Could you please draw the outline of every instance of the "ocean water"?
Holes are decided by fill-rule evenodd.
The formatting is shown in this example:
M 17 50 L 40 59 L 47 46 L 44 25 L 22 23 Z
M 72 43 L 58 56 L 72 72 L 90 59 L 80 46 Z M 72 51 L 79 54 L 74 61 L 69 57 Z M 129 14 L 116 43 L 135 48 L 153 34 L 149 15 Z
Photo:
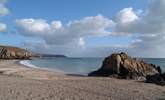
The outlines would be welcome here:
M 45 58 L 43 59 L 35 59 L 24 62 L 24 64 L 25 64 L 29 65 L 29 63 L 31 67 L 35 67 L 36 66 L 40 68 L 44 68 L 52 70 L 54 69 L 55 70 L 59 70 L 64 72 L 68 74 L 77 74 L 86 75 L 90 72 L 96 70 L 101 67 L 102 63 L 102 60 L 103 62 L 104 58 Z M 144 61 L 148 63 L 152 63 L 158 65 L 159 67 L 160 65 L 162 69 L 165 73 L 165 58 L 143 58 Z
M 86 75 L 92 71 L 96 70 L 101 67 L 102 61 L 105 59 L 103 58 L 61 58 L 59 57 L 59 58 L 53 57 L 55 58 L 50 58 L 38 59 L 34 59 L 27 62 L 31 64 L 39 67 L 42 68 L 53 69 L 51 70 L 56 69 L 62 71 L 68 74 L 77 74 Z

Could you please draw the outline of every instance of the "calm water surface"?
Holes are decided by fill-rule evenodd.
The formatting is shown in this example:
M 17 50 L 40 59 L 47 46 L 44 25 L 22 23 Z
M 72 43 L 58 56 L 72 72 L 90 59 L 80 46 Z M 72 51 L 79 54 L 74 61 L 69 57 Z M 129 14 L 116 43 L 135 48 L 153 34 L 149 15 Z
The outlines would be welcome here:
M 42 59 L 35 59 L 28 62 L 34 65 L 42 68 L 55 69 L 63 71 L 69 74 L 81 74 L 86 75 L 90 72 L 96 70 L 101 67 L 102 61 L 105 59 L 103 58 L 46 58 Z M 162 70 L 165 71 L 165 58 L 143 58 L 143 60 L 149 63 L 151 63 L 161 66 Z

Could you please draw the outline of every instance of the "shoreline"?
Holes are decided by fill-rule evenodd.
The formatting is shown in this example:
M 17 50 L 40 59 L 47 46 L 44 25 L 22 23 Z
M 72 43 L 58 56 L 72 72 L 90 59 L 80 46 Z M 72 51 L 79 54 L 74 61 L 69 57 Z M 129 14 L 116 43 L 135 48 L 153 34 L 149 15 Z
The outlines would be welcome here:
M 77 74 L 66 72 L 63 71 L 55 68 L 54 69 L 52 68 L 45 68 L 47 67 L 43 68 L 39 67 L 32 64 L 27 61 L 29 60 L 19 60 L 17 64 L 23 65 L 25 67 L 30 68 L 34 69 L 32 68 L 40 70 L 48 71 L 61 74 L 68 76 L 75 76 L 88 77 L 88 75 L 82 74 Z
M 134 99 L 143 100 L 161 100 L 165 99 L 165 87 L 156 85 L 154 84 L 150 84 L 138 81 L 130 80 L 126 80 L 101 77 L 91 77 L 71 76 L 63 74 L 45 70 L 26 67 L 26 66 L 19 64 L 19 60 L 7 60 L 9 61 L 3 60 L 5 61 L 0 61 L 0 91 L 0 98 L 3 100 L 37 100 L 67 100 L 65 99 L 74 100 L 124 100 L 136 100 Z
M 42 70 L 49 71 L 62 74 L 68 74 L 64 72 L 64 71 L 56 69 L 46 68 L 42 68 L 38 66 L 36 66 L 28 62 L 28 60 L 20 60 L 16 63 L 19 64 L 25 67 L 35 69 Z
M 2 67 L 0 63 L 0 72 L 0 73 L 4 75 L 13 76 L 17 76 L 25 78 L 33 79 L 46 80 L 44 79 L 48 80 L 55 79 L 59 77 L 62 77 L 67 76 L 65 74 L 59 71 L 55 70 L 50 70 L 42 68 L 36 67 L 31 67 L 24 64 L 21 64 L 20 61 L 22 60 L 4 60 L 0 61 L 1 64 L 2 62 L 3 66 Z M 11 66 L 13 67 L 10 67 Z

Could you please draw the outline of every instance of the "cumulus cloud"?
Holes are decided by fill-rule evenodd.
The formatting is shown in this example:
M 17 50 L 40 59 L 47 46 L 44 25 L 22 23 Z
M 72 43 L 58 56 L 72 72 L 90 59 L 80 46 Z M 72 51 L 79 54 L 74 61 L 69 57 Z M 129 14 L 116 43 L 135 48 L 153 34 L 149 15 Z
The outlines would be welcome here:
M 138 9 L 136 10 L 131 7 L 125 8 L 120 11 L 111 19 L 105 17 L 101 15 L 86 17 L 83 18 L 79 20 L 74 20 L 64 25 L 63 25 L 61 21 L 53 21 L 49 23 L 45 20 L 41 19 L 17 19 L 16 24 L 17 22 L 17 28 L 19 33 L 23 35 L 30 36 L 36 36 L 41 38 L 45 40 L 46 44 L 50 46 L 51 45 L 54 47 L 63 48 L 63 50 L 69 47 L 72 48 L 76 46 L 81 46 L 85 46 L 86 43 L 85 38 L 87 37 L 108 36 L 114 35 L 118 36 L 125 35 L 130 35 L 132 36 L 134 40 L 130 41 L 130 45 L 125 47 L 122 46 L 118 47 L 115 46 L 103 47 L 92 49 L 88 47 L 82 49 L 81 52 L 92 51 L 92 50 L 104 52 L 105 55 L 107 51 L 107 50 L 111 51 L 115 50 L 118 51 L 122 50 L 130 52 L 132 54 L 138 54 L 144 57 L 144 56 L 149 57 L 161 57 L 165 56 L 165 53 L 163 49 L 165 48 L 165 43 L 164 45 L 165 39 L 165 10 L 164 12 L 165 6 L 165 0 L 150 0 L 150 1 L 149 5 L 147 9 L 142 11 Z M 74 50 L 75 54 L 76 50 Z M 73 49 L 68 49 L 71 50 Z M 78 49 L 77 52 L 79 51 Z
M 161 34 L 165 32 L 165 20 L 164 22 L 165 16 L 165 11 L 164 13 L 165 5 L 165 1 L 163 0 L 151 0 L 149 6 L 147 10 L 146 10 L 138 16 L 137 11 L 134 11 L 133 8 L 125 8 L 119 12 L 117 17 L 115 17 L 119 20 L 115 21 L 117 23 L 116 27 L 117 26 L 115 31 L 130 33 L 134 33 L 149 34 Z M 120 22 L 126 22 L 121 24 Z M 122 17 L 125 16 L 127 17 Z
M 120 24 L 125 24 L 130 23 L 138 19 L 138 17 L 134 11 L 133 12 L 133 8 L 129 7 L 131 8 L 125 8 L 120 11 L 115 18 L 115 21 Z
M 130 46 L 132 47 L 128 49 L 130 53 L 130 50 L 136 50 L 139 52 L 141 52 L 140 55 L 148 57 L 164 57 L 165 55 L 165 51 L 164 53 L 163 49 L 165 46 L 164 42 L 165 42 L 165 20 L 165 11 L 164 13 L 165 5 L 165 0 L 150 0 L 150 2 L 148 7 L 149 8 L 143 11 L 141 10 L 134 10 L 133 8 L 129 7 L 130 8 L 125 8 L 118 12 L 116 16 L 113 19 L 113 23 L 114 21 L 115 25 L 112 29 L 112 33 L 118 36 L 118 34 L 122 35 L 126 35 L 129 34 L 136 37 Z
M 10 12 L 9 11 L 4 5 L 0 3 L 0 15 L 3 16 L 1 15 L 6 15 Z
M 79 40 L 79 42 L 80 46 L 84 46 L 85 44 L 84 38 L 80 37 Z
M 129 31 L 128 29 L 127 32 L 132 33 L 139 33 L 138 41 L 139 39 L 140 41 L 135 42 L 131 45 L 133 45 L 137 48 L 135 49 L 145 53 L 144 55 L 149 56 L 164 57 L 165 55 L 165 53 L 163 49 L 165 46 L 164 41 L 165 43 L 165 19 L 165 11 L 164 13 L 165 5 L 165 1 L 163 0 L 151 0 L 149 7 L 141 17 L 136 21 L 132 23 L 127 27 L 129 27 Z
M 0 23 L 0 32 L 5 32 L 7 27 L 6 24 Z
M 5 3 L 8 1 L 6 0 L 0 0 L 0 16 L 3 16 L 8 14 L 9 12 L 8 8 L 6 8 Z M 7 28 L 6 24 L 2 23 L 0 23 L 0 32 L 5 32 Z
M 0 23 L 0 32 L 6 32 L 7 28 L 6 24 L 2 23 Z
M 121 33 L 120 34 L 122 35 L 129 34 L 135 31 L 132 29 L 134 24 L 139 21 L 138 11 L 134 11 L 133 8 L 129 7 L 130 8 L 125 8 L 118 12 L 116 16 L 113 18 L 115 23 L 115 26 L 113 30 L 114 35 L 117 34 Z
M 9 12 L 8 8 L 5 7 L 5 2 L 6 4 L 7 0 L 0 0 L 0 16 L 8 14 Z
M 17 25 L 20 32 L 21 32 L 25 35 L 27 35 L 32 36 L 30 35 L 34 36 L 43 35 L 47 33 L 50 27 L 50 26 L 45 20 L 41 19 L 33 20 L 35 19 L 29 18 L 31 19 L 26 19 L 16 20 Z
M 62 27 L 62 25 L 61 21 L 52 21 L 51 25 L 52 27 L 52 29 L 58 29 Z
M 78 20 L 71 21 L 65 25 L 61 25 L 63 24 L 59 21 L 53 21 L 49 24 L 46 20 L 40 19 L 31 19 L 33 18 L 27 19 L 17 19 L 16 21 L 18 32 L 23 34 L 21 35 L 31 36 L 35 36 L 43 38 L 46 42 L 47 44 L 60 45 L 66 45 L 70 44 L 73 45 L 77 44 L 82 46 L 85 43 L 83 38 L 90 36 L 103 36 L 111 34 L 112 33 L 106 30 L 113 26 L 113 21 L 108 19 L 108 18 L 101 16 L 103 15 L 97 15 L 99 16 L 86 17 L 82 19 Z

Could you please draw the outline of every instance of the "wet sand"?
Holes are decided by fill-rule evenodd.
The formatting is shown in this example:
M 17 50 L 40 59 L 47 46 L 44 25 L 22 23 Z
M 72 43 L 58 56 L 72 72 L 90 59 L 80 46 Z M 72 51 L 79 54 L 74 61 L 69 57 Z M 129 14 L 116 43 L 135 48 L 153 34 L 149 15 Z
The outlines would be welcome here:
M 63 73 L 56 71 L 49 71 L 45 70 L 26 67 L 22 65 L 18 64 L 18 61 L 0 61 L 0 100 L 165 100 L 165 86 L 159 86 L 154 84 L 150 84 L 138 81 L 130 80 L 122 80 L 110 78 L 98 77 L 85 77 L 70 75 L 66 75 Z

